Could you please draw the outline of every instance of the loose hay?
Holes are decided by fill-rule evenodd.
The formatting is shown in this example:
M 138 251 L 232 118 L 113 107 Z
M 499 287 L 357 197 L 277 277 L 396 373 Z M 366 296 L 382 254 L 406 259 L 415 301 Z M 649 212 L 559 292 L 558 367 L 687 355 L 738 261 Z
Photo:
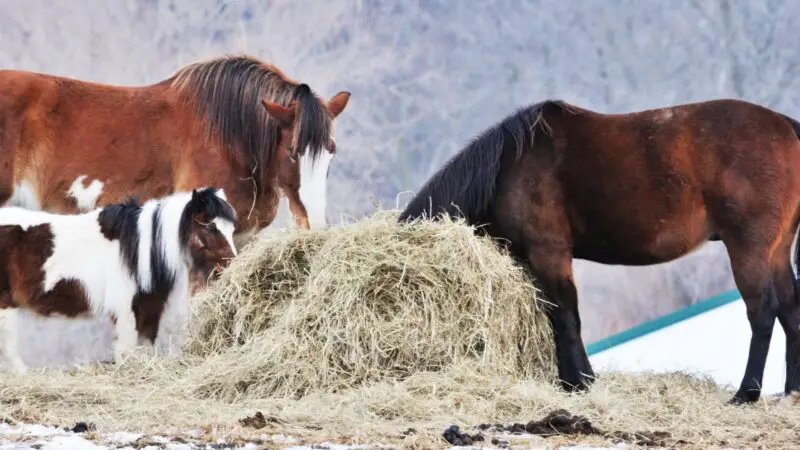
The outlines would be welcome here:
M 120 430 L 168 434 L 177 430 L 205 429 L 211 439 L 279 433 L 298 435 L 309 443 L 329 440 L 396 443 L 406 448 L 450 448 L 440 437 L 446 427 L 457 423 L 465 432 L 482 423 L 510 423 L 541 419 L 556 408 L 586 416 L 596 426 L 607 431 L 639 433 L 665 431 L 670 434 L 665 446 L 684 448 L 797 448 L 800 444 L 800 408 L 782 408 L 767 400 L 743 408 L 724 405 L 733 392 L 721 390 L 709 381 L 682 374 L 642 375 L 603 373 L 591 391 L 584 395 L 568 395 L 539 380 L 520 380 L 511 376 L 489 376 L 476 373 L 471 366 L 453 365 L 440 372 L 418 372 L 400 382 L 379 382 L 336 393 L 314 392 L 298 400 L 249 398 L 234 402 L 186 397 L 178 369 L 162 362 L 133 361 L 120 368 L 91 366 L 71 372 L 51 370 L 21 376 L 11 375 L 0 380 L 0 416 L 35 423 L 70 425 L 79 421 L 93 422 L 101 432 Z M 614 446 L 619 440 L 596 436 L 549 437 L 540 444 L 573 443 Z M 241 426 L 238 421 L 260 410 L 268 420 L 266 427 L 255 431 Z M 401 433 L 411 427 L 418 432 L 404 437 Z
M 162 433 L 201 428 L 211 438 L 268 433 L 299 433 L 309 442 L 327 440 L 398 443 L 407 448 L 448 448 L 441 431 L 455 423 L 465 430 L 482 423 L 514 423 L 540 419 L 557 408 L 588 417 L 595 426 L 618 434 L 668 431 L 672 443 L 689 442 L 696 448 L 747 447 L 785 448 L 799 445 L 800 408 L 782 408 L 766 400 L 743 408 L 724 405 L 731 394 L 708 381 L 684 375 L 630 375 L 602 373 L 590 392 L 583 395 L 568 395 L 554 388 L 552 345 L 540 301 L 525 276 L 486 239 L 475 238 L 468 227 L 452 223 L 405 226 L 393 224 L 393 214 L 383 213 L 364 221 L 323 232 L 294 231 L 265 238 L 245 248 L 217 287 L 196 299 L 195 330 L 184 355 L 159 360 L 136 354 L 124 365 L 87 365 L 76 369 L 33 371 L 25 375 L 3 373 L 0 377 L 0 418 L 37 423 L 65 425 L 83 421 L 95 423 L 99 431 L 121 430 Z M 617 440 L 600 436 L 549 438 L 544 443 L 615 444 Z M 265 427 L 257 430 L 243 429 L 238 420 L 263 411 Z M 411 427 L 418 432 L 403 435 Z
M 457 222 L 398 224 L 394 213 L 384 212 L 359 222 L 323 231 L 279 233 L 254 242 L 229 267 L 219 285 L 200 295 L 187 354 L 204 360 L 194 372 L 202 395 L 218 398 L 291 396 L 298 397 L 317 390 L 337 391 L 380 380 L 401 380 L 419 371 L 438 371 L 465 358 L 480 372 L 551 379 L 554 374 L 552 334 L 539 297 L 527 274 L 488 238 L 476 238 L 472 228 Z

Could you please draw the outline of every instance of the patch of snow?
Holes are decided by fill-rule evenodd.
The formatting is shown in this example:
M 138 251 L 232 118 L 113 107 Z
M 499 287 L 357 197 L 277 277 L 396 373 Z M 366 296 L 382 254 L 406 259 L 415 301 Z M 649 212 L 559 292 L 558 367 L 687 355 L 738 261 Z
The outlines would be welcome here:
M 106 447 L 101 447 L 89 441 L 78 435 L 74 435 L 68 436 L 54 436 L 51 441 L 44 443 L 40 450 L 53 450 L 57 449 L 62 450 L 100 450 L 108 448 Z
M 34 424 L 22 424 L 10 425 L 6 423 L 0 423 L 0 436 L 11 435 L 18 435 L 21 437 L 44 437 L 60 435 L 64 436 L 74 434 L 60 428 Z
M 116 432 L 104 435 L 105 438 L 114 443 L 119 444 L 128 444 L 132 443 L 143 436 L 143 433 L 131 433 L 122 431 L 120 432 Z
M 170 443 L 166 444 L 165 448 L 169 450 L 193 450 L 194 448 L 195 447 L 190 444 L 182 443 Z
M 274 442 L 279 443 L 294 443 L 299 441 L 295 438 L 290 436 L 286 436 L 282 434 L 276 434 L 271 436 L 271 440 Z M 262 435 L 262 440 L 267 440 L 266 435 Z

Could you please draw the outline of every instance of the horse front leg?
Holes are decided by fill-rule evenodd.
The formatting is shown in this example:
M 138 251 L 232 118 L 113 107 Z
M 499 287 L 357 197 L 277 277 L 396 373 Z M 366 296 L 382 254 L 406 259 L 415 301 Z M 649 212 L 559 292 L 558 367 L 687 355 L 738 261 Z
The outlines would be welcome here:
M 114 355 L 114 362 L 119 365 L 123 362 L 124 358 L 135 350 L 139 339 L 139 335 L 136 325 L 136 318 L 129 300 L 127 303 L 128 307 L 123 307 L 126 303 L 123 301 L 116 303 L 121 306 L 111 315 L 111 319 L 114 326 L 114 341 L 113 345 Z
M 288 201 L 288 205 L 298 227 L 308 230 L 310 228 L 308 216 L 306 209 L 300 198 L 299 189 L 288 187 L 284 187 L 282 190 Z
M 572 258 L 569 252 L 551 248 L 546 245 L 534 245 L 535 250 L 530 252 L 527 259 L 533 277 L 544 293 L 547 300 L 555 305 L 548 307 L 548 317 L 553 329 L 559 379 L 563 389 L 567 391 L 584 391 L 594 382 L 595 375 L 587 355 L 581 335 L 581 321 L 578 308 L 578 297 L 572 270 Z
M 19 354 L 18 337 L 18 318 L 19 314 L 16 308 L 0 308 L 0 330 L 2 330 L 3 348 L 3 352 L 8 368 L 15 372 L 22 373 L 27 372 L 27 367 L 22 360 Z

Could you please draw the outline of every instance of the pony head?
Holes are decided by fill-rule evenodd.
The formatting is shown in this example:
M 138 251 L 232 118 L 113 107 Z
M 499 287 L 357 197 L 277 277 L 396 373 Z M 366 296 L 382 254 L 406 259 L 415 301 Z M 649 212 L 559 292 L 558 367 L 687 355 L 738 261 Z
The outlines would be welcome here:
M 223 269 L 227 267 L 237 253 L 233 238 L 233 234 L 236 227 L 236 213 L 227 200 L 223 190 L 212 187 L 193 189 L 190 200 L 186 205 L 182 214 L 179 233 L 181 242 L 186 250 L 186 256 L 192 269 L 200 273 L 206 280 L 210 277 L 217 278 Z

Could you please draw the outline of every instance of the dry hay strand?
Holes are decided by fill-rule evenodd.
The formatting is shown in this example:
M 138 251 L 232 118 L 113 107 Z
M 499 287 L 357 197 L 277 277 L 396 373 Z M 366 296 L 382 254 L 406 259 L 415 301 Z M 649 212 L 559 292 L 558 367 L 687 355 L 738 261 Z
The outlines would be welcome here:
M 479 372 L 551 380 L 555 373 L 551 329 L 543 308 L 545 304 L 525 270 L 514 262 L 491 238 L 475 236 L 475 229 L 459 221 L 397 223 L 397 212 L 380 212 L 368 218 L 322 231 L 291 230 L 266 236 L 244 247 L 216 285 L 194 299 L 192 332 L 184 353 L 201 361 L 190 371 L 189 378 L 195 381 L 192 395 L 229 400 L 246 397 L 300 397 L 314 391 L 333 392 L 380 380 L 401 380 L 419 371 L 439 371 L 456 362 L 469 361 Z

